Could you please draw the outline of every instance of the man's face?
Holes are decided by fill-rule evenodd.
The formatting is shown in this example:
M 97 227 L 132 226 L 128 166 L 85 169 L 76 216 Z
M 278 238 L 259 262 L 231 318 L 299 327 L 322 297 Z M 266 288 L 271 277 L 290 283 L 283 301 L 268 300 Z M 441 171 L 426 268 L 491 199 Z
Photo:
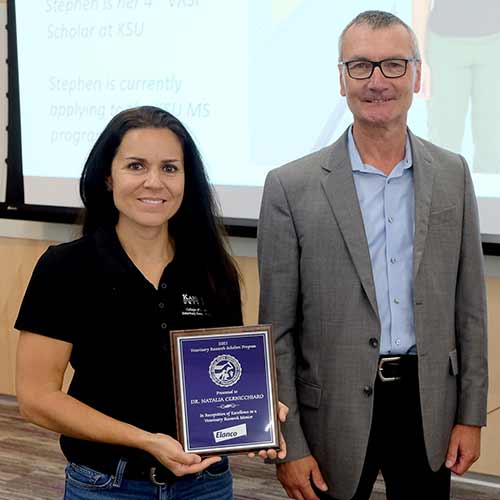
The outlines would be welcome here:
M 339 65 L 341 95 L 346 97 L 348 105 L 354 116 L 354 122 L 375 126 L 387 127 L 397 125 L 406 127 L 406 119 L 408 110 L 412 102 L 413 94 L 420 90 L 420 62 L 409 62 L 405 75 L 399 78 L 387 78 L 383 76 L 379 67 L 375 68 L 373 74 L 369 79 L 361 80 L 354 79 L 349 76 L 345 65 Z M 378 61 L 395 58 L 409 59 L 414 56 L 412 48 L 410 35 L 403 25 L 394 25 L 386 28 L 374 29 L 367 25 L 362 24 L 353 26 L 345 33 L 344 37 L 341 57 L 343 61 L 362 60 Z

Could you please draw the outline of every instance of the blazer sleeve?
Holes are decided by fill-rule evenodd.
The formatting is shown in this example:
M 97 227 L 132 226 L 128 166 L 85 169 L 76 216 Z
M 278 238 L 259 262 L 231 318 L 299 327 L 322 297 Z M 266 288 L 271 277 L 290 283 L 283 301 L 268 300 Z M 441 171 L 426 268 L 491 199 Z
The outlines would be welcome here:
M 299 270 L 300 248 L 292 213 L 285 191 L 276 171 L 271 171 L 267 176 L 264 188 L 258 230 L 258 251 L 260 286 L 260 306 L 259 319 L 261 323 L 271 323 L 272 327 L 277 363 L 279 399 L 290 408 L 286 423 L 282 427 L 288 450 L 286 461 L 298 459 L 310 454 L 309 448 L 301 428 L 295 381 L 296 375 L 296 338 L 299 334 L 301 309 L 300 302 L 300 275 Z
M 487 340 L 487 320 L 485 282 L 483 267 L 483 259 L 479 227 L 477 205 L 471 177 L 465 161 L 462 157 L 464 168 L 464 209 L 461 247 L 456 291 L 455 312 L 456 337 L 460 363 L 457 423 L 461 424 L 482 426 L 486 425 L 488 378 Z

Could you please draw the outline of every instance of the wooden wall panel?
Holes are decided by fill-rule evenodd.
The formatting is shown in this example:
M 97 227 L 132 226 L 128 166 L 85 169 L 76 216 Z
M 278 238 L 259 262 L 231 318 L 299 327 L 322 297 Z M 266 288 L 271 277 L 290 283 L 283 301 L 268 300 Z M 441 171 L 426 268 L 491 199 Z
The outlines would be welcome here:
M 487 427 L 482 430 L 481 441 L 481 458 L 472 466 L 471 471 L 479 473 L 488 474 L 496 476 L 500 476 L 500 411 L 497 410 L 489 415 Z
M 250 257 L 237 257 L 236 259 L 243 280 L 241 292 L 244 323 L 248 325 L 257 324 L 258 320 L 259 284 L 257 262 L 256 258 Z
M 489 387 L 488 410 L 490 412 L 496 409 L 500 415 L 500 278 L 487 278 L 488 315 L 489 345 Z M 499 436 L 500 434 L 500 425 L 499 427 Z
M 37 240 L 6 238 L 0 238 L 0 277 L 2 285 L 0 289 L 0 394 L 14 394 L 15 347 L 17 342 L 17 338 L 13 326 L 25 288 L 30 277 L 34 266 L 39 257 L 50 243 Z
M 48 246 L 50 242 L 35 240 L 0 237 L 0 390 L 0 394 L 14 394 L 15 351 L 17 339 L 13 326 L 24 291 L 34 266 L 38 258 Z M 483 433 L 483 454 L 479 462 L 474 467 L 474 471 L 500 476 L 500 382 L 500 278 L 487 278 L 489 328 L 490 389 L 488 409 L 490 413 L 487 428 Z M 242 290 L 243 313 L 245 324 L 256 324 L 258 320 L 259 283 L 256 257 L 236 257 L 237 262 L 243 279 Z M 65 377 L 66 386 L 72 375 L 70 368 Z

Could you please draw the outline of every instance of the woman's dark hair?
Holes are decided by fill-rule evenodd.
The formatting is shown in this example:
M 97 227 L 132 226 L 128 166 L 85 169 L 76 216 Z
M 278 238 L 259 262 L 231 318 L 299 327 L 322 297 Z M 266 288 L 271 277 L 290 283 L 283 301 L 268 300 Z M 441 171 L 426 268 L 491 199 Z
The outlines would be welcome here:
M 174 241 L 176 253 L 201 274 L 199 277 L 205 288 L 208 300 L 217 308 L 234 305 L 236 300 L 240 304 L 238 271 L 225 246 L 223 229 L 213 191 L 207 177 L 199 151 L 188 131 L 178 119 L 165 110 L 151 106 L 143 106 L 122 111 L 113 118 L 100 135 L 92 149 L 86 162 L 80 180 L 80 195 L 84 205 L 83 220 L 83 235 L 90 235 L 102 228 L 114 228 L 118 221 L 119 213 L 114 204 L 112 193 L 108 190 L 106 181 L 111 174 L 111 164 L 124 136 L 129 130 L 145 128 L 161 128 L 168 129 L 176 135 L 182 145 L 184 160 L 185 182 L 183 200 L 179 209 L 169 221 L 168 225 L 169 237 Z

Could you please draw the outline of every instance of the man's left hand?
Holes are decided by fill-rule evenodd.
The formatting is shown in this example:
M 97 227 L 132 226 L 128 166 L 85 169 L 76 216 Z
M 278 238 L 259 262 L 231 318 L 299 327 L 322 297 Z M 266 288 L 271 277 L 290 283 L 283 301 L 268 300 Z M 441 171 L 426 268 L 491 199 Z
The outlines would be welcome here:
M 445 465 L 454 473 L 460 475 L 464 474 L 470 467 L 480 456 L 480 443 L 481 427 L 475 426 L 456 424 L 452 431 Z
M 274 460 L 275 459 L 284 459 L 287 453 L 286 442 L 280 430 L 279 432 L 280 442 L 280 446 L 279 450 L 270 449 L 266 450 L 261 450 L 257 453 L 261 458 Z M 288 406 L 287 406 L 280 401 L 278 403 L 278 418 L 281 423 L 285 423 L 289 410 Z M 248 457 L 252 458 L 257 455 L 253 452 L 248 453 Z

